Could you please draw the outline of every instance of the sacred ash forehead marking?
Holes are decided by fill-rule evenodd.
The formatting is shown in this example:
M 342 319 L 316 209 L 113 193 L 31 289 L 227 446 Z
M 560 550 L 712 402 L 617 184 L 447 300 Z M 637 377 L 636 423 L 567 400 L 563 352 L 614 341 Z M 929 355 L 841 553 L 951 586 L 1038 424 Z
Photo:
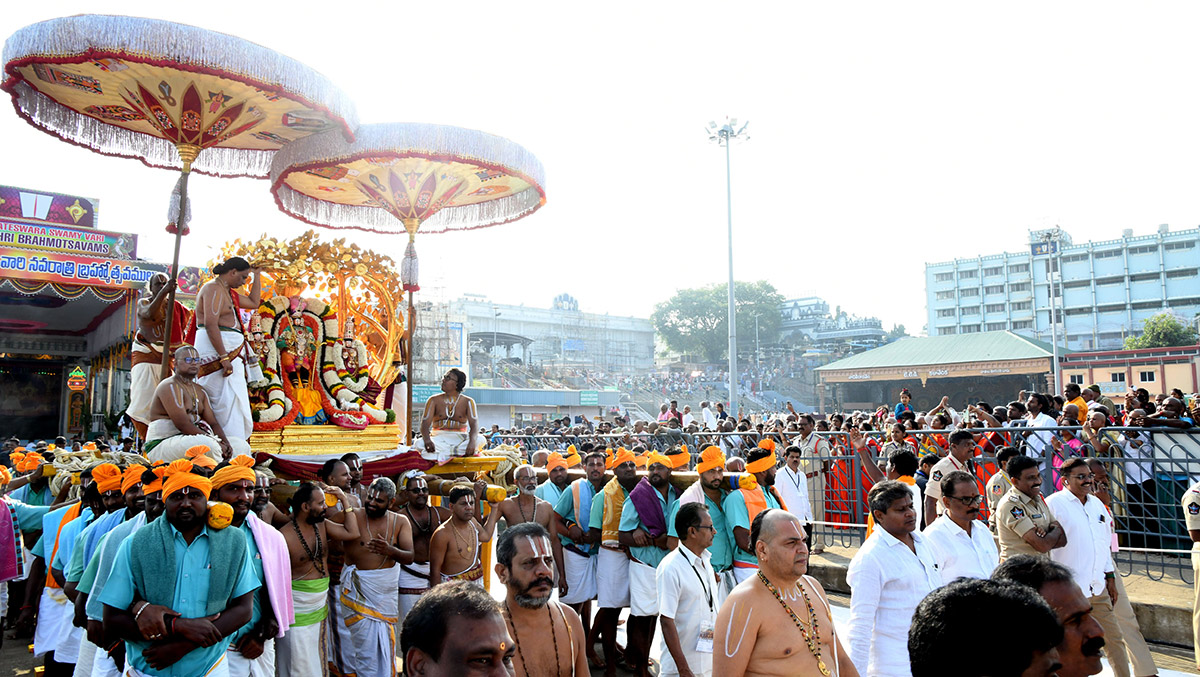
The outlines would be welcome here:
M 543 558 L 552 556 L 551 545 L 549 539 L 544 536 L 532 537 L 534 536 L 526 536 L 524 537 L 530 548 L 535 558 Z

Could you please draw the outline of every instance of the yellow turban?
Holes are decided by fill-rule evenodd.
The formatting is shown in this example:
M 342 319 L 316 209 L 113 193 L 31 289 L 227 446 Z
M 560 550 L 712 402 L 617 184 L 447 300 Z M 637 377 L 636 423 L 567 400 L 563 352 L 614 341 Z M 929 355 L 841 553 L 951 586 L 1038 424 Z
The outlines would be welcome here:
M 709 446 L 703 450 L 695 469 L 697 473 L 703 473 L 718 467 L 724 468 L 726 461 L 725 457 L 718 446 Z
M 578 452 L 574 452 L 566 456 L 564 460 L 566 461 L 568 468 L 576 467 L 582 464 L 582 459 Z
M 644 454 L 639 454 L 634 457 L 635 466 L 639 468 L 643 468 L 647 467 L 647 453 L 642 453 Z
M 746 470 L 750 473 L 755 473 L 764 472 L 775 466 L 776 460 L 773 456 L 768 456 L 746 464 Z
M 255 462 L 253 457 L 246 455 L 241 455 L 232 459 L 228 465 L 218 470 L 211 479 L 212 489 L 216 490 L 235 481 L 248 480 L 253 484 L 257 479 L 253 467 Z
M 666 454 L 667 458 L 671 460 L 672 464 L 672 468 L 686 467 L 691 459 L 690 454 L 683 452 L 684 453 Z
M 130 466 L 125 470 L 121 484 L 121 489 L 122 493 L 127 493 L 133 488 L 141 483 L 141 476 L 147 468 L 140 464 L 135 464 Z
M 212 458 L 207 455 L 209 448 L 203 445 L 197 445 L 187 449 L 185 453 L 187 458 L 196 466 L 207 468 L 215 468 L 217 464 Z
M 12 475 L 8 468 L 0 465 L 0 485 L 5 485 L 12 481 Z
M 646 456 L 647 467 L 648 467 L 654 464 L 660 464 L 668 468 L 672 468 L 673 466 L 671 459 L 664 454 L 657 451 L 650 451 Z
M 121 489 L 122 479 L 122 472 L 119 467 L 111 463 L 103 463 L 94 468 L 92 472 L 92 476 L 98 491 L 102 494 L 112 491 Z
M 165 498 L 187 487 L 195 488 L 203 494 L 206 500 L 211 493 L 212 485 L 210 480 L 190 472 L 193 464 L 185 460 L 178 460 L 173 462 L 168 466 L 163 485 L 163 497 Z
M 23 473 L 33 471 L 44 461 L 44 457 L 40 454 L 36 452 L 31 452 L 21 455 L 20 460 L 16 461 L 16 470 Z
M 143 490 L 144 494 L 150 494 L 163 491 L 163 478 L 166 472 L 167 468 L 165 465 L 160 465 L 153 468 L 152 469 L 156 477 L 156 479 L 150 483 L 144 485 Z
M 548 458 L 546 467 L 548 472 L 552 471 L 558 467 L 567 468 L 568 464 L 566 460 L 562 454 L 558 452 L 552 452 Z
M 633 453 L 621 447 L 615 454 L 612 459 L 612 467 L 614 468 L 627 462 L 635 462 L 635 458 Z
M 776 444 L 774 440 L 770 438 L 764 438 L 758 443 L 757 447 L 759 448 L 766 449 L 773 452 L 776 450 Z

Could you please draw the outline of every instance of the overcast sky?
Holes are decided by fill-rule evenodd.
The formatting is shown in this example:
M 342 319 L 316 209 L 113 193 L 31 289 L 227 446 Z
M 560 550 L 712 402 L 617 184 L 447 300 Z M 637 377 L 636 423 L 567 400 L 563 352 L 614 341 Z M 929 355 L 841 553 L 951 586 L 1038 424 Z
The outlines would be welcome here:
M 649 3 L 364 3 L 321 5 L 300 15 L 283 4 L 231 5 L 219 12 L 132 0 L 108 9 L 193 24 L 238 35 L 287 54 L 323 72 L 356 101 L 362 122 L 416 121 L 465 126 L 508 137 L 538 155 L 546 168 L 548 204 L 530 218 L 492 229 L 418 238 L 423 285 L 449 296 L 474 291 L 501 302 L 547 307 L 558 292 L 573 294 L 583 310 L 645 316 L 674 290 L 727 280 L 724 156 L 704 133 L 704 124 L 727 115 L 750 121 L 750 141 L 733 146 L 734 271 L 739 280 L 767 279 L 789 298 L 816 294 L 854 314 L 903 324 L 914 334 L 925 324 L 924 263 L 1025 248 L 1028 230 L 1060 224 L 1077 242 L 1117 238 L 1124 227 L 1151 234 L 1161 222 L 1180 230 L 1200 223 L 1196 186 L 1200 184 L 1200 63 L 1194 50 L 1200 3 L 1059 2 Z M 161 228 L 174 174 L 67 145 L 23 122 L 7 104 L 0 114 L 0 183 L 99 198 L 101 229 L 139 233 L 141 256 L 169 262 L 172 240 Z M 293 238 L 308 227 L 276 210 L 265 181 L 195 177 L 191 184 L 195 214 L 183 262 L 202 265 L 229 239 L 255 232 Z M 45 18 L 96 11 L 94 2 L 10 3 L 0 15 L 0 35 Z M 404 240 L 344 231 L 351 240 L 401 258 Z

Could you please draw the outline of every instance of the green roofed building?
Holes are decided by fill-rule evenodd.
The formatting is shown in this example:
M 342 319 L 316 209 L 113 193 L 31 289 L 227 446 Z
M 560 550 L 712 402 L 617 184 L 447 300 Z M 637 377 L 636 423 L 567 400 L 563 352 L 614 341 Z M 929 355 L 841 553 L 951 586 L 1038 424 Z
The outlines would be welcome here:
M 1046 392 L 1053 358 L 1053 345 L 1006 331 L 931 337 L 906 337 L 883 346 L 830 363 L 817 369 L 823 386 L 822 409 L 831 396 L 839 409 L 874 409 L 884 404 L 890 409 L 898 402 L 900 389 L 908 388 L 913 396 L 912 409 L 922 412 L 932 409 L 943 396 L 949 396 L 953 407 L 962 411 L 966 404 L 986 401 L 993 406 L 1013 400 L 1021 390 Z M 1060 348 L 1060 358 L 1067 352 Z

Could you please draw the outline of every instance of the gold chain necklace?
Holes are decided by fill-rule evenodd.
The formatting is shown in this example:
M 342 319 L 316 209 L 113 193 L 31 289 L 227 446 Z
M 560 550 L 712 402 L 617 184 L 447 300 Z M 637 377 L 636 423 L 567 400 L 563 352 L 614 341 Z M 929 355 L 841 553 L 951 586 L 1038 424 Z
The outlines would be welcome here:
M 827 676 L 832 675 L 823 660 L 820 644 L 820 637 L 815 610 L 802 583 L 798 582 L 797 587 L 801 592 L 807 611 L 811 628 L 811 633 L 805 628 L 803 623 L 790 607 L 782 598 L 779 592 L 761 571 L 757 573 L 758 577 L 792 619 L 801 633 L 810 652 L 816 660 L 821 674 Z
M 459 530 L 453 522 L 453 517 L 450 521 L 450 526 L 455 535 L 456 549 L 460 556 L 465 558 L 468 555 L 462 550 L 464 548 L 468 548 L 466 539 L 462 537 Z M 459 547 L 459 543 L 462 544 L 463 548 Z

